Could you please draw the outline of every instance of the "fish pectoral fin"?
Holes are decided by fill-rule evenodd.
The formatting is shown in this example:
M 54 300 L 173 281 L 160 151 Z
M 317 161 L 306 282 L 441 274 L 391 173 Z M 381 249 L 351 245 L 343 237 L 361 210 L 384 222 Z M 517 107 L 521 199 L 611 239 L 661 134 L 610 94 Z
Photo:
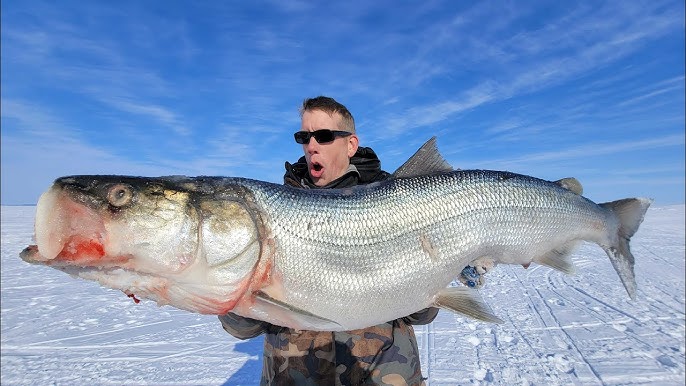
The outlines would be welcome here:
M 571 254 L 576 248 L 581 241 L 574 240 L 554 249 L 543 255 L 533 259 L 533 261 L 539 264 L 544 265 L 567 274 L 574 274 L 576 270 L 571 260 Z
M 480 320 L 487 322 L 502 324 L 503 321 L 493 313 L 489 306 L 485 303 L 477 291 L 469 288 L 459 287 L 448 287 L 439 292 L 434 302 L 434 306 L 450 310 Z
M 311 326 L 310 329 L 335 331 L 342 330 L 342 326 L 336 322 L 319 316 L 293 306 L 280 300 L 274 298 L 262 291 L 255 292 L 255 302 L 265 309 L 275 311 L 282 314 L 285 312 L 288 317 L 296 321 L 299 325 L 306 326 Z

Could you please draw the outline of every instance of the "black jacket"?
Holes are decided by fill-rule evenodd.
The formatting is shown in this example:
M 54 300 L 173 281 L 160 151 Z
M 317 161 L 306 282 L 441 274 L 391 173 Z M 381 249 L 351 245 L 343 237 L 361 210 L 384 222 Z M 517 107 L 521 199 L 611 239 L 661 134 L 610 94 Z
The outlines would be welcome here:
M 318 188 L 322 189 L 343 188 L 384 180 L 392 176 L 380 168 L 380 161 L 375 153 L 371 148 L 365 147 L 359 147 L 356 153 L 350 160 L 350 167 L 344 175 L 324 186 L 320 187 L 314 185 L 309 175 L 306 160 L 304 156 L 299 159 L 295 164 L 285 163 L 285 167 L 284 184 L 304 188 Z

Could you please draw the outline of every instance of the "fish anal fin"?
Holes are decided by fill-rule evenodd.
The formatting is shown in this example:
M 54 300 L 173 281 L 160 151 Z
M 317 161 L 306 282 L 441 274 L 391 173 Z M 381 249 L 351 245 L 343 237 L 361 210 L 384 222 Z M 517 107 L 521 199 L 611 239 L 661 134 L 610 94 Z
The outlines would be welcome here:
M 434 302 L 434 306 L 450 310 L 482 321 L 501 324 L 503 321 L 495 315 L 487 304 L 483 300 L 479 294 L 478 291 L 464 287 L 448 287 L 439 292 Z
M 561 272 L 568 274 L 574 274 L 576 270 L 571 260 L 571 255 L 578 245 L 579 245 L 580 241 L 574 240 L 552 250 L 543 255 L 533 259 L 533 261 L 539 264 L 547 266 Z
M 280 315 L 280 318 L 294 321 L 297 325 L 303 327 L 300 329 L 305 329 L 325 331 L 337 331 L 342 330 L 342 326 L 336 322 L 319 316 L 305 310 L 300 309 L 283 301 L 276 299 L 263 291 L 258 291 L 254 293 L 255 305 L 267 311 L 268 314 Z

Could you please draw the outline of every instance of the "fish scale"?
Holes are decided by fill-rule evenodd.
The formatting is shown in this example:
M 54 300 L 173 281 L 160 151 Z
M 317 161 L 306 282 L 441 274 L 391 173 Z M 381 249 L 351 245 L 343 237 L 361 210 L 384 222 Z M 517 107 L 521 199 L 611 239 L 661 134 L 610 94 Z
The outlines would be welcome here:
M 380 321 L 393 319 L 432 305 L 435 295 L 475 258 L 492 255 L 500 263 L 527 264 L 540 255 L 572 240 L 581 239 L 608 244 L 605 235 L 586 231 L 593 223 L 610 221 L 608 211 L 580 196 L 549 182 L 506 172 L 488 171 L 456 171 L 448 173 L 388 181 L 372 186 L 356 187 L 345 192 L 291 190 L 260 183 L 248 186 L 266 213 L 279 251 L 275 256 L 275 269 L 285 278 L 283 286 L 289 290 L 281 295 L 282 300 L 296 308 L 306 310 L 324 318 L 345 323 L 347 328 L 362 327 L 368 323 L 366 314 L 375 313 Z M 417 276 L 434 278 L 417 288 Z M 356 316 L 351 313 L 352 308 L 359 310 Z

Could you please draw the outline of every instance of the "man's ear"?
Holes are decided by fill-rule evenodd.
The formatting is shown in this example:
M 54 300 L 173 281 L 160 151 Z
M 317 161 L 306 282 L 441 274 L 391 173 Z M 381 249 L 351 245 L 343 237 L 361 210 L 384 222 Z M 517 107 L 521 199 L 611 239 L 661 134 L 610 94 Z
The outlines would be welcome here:
M 348 136 L 348 158 L 352 158 L 355 153 L 356 153 L 359 146 L 359 141 L 358 137 L 354 134 Z

